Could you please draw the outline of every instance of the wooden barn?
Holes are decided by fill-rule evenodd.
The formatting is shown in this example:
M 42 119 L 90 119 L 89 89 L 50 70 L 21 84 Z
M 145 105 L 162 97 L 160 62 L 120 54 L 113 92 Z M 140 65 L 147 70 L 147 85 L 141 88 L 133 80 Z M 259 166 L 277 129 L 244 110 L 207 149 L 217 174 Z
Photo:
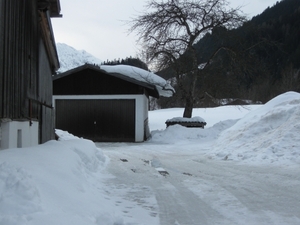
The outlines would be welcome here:
M 59 63 L 54 39 L 50 17 L 61 17 L 60 12 L 60 0 L 0 0 L 0 149 L 33 146 L 47 141 L 54 138 L 54 117 L 52 103 L 52 76 L 59 67 Z
M 121 73 L 109 73 L 98 66 L 90 65 L 86 64 L 53 77 L 53 104 L 55 108 L 56 116 L 56 128 L 65 130 L 77 136 L 93 140 L 99 142 L 141 142 L 147 139 L 150 135 L 148 123 L 148 104 L 149 96 L 159 98 L 159 93 L 155 85 L 128 77 Z

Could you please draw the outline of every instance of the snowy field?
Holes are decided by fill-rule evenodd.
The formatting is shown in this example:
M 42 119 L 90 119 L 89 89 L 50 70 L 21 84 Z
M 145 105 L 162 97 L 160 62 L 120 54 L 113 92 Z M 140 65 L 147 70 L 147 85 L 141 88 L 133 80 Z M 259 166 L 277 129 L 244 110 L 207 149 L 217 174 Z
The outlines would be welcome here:
M 65 132 L 57 131 L 61 136 L 61 141 L 51 141 L 39 146 L 28 148 L 4 150 L 0 151 L 0 225 L 90 225 L 169 225 L 260 224 L 286 224 L 295 225 L 300 223 L 300 93 L 288 92 L 273 99 L 264 105 L 238 106 L 227 106 L 203 109 L 195 109 L 193 115 L 202 117 L 207 123 L 206 129 L 188 128 L 173 126 L 166 129 L 164 123 L 168 119 L 182 115 L 183 109 L 168 109 L 149 112 L 149 120 L 152 137 L 149 141 L 142 143 L 96 143 L 75 137 Z

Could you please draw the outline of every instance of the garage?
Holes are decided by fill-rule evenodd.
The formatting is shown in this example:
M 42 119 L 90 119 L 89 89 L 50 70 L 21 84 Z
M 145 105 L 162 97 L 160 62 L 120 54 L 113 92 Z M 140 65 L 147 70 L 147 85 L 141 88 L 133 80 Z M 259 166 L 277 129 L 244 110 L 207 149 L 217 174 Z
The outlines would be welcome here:
M 148 121 L 148 113 L 149 95 L 155 98 L 159 98 L 159 93 L 155 85 L 128 77 L 120 72 L 117 73 L 107 72 L 98 66 L 86 64 L 53 77 L 53 104 L 55 111 L 55 128 L 67 131 L 77 136 L 92 140 L 96 142 L 141 142 L 148 139 L 150 136 Z
M 61 99 L 56 101 L 56 127 L 63 130 L 67 130 L 71 133 L 75 134 L 80 137 L 85 137 L 85 138 L 100 142 L 111 142 L 115 141 L 128 142 L 135 142 L 135 99 L 110 99 L 112 100 L 104 99 Z

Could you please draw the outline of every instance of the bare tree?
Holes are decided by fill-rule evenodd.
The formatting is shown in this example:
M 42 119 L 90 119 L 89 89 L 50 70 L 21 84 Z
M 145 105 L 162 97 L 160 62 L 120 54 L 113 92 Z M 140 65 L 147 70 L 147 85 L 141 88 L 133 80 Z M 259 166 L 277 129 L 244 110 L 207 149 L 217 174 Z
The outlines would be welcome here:
M 167 0 L 163 1 L 153 0 L 148 0 L 146 7 L 147 9 L 145 14 L 138 16 L 131 21 L 131 32 L 136 31 L 139 37 L 138 42 L 141 43 L 146 54 L 146 59 L 154 64 L 159 69 L 172 67 L 175 72 L 177 84 L 181 91 L 185 102 L 185 108 L 183 117 L 192 117 L 192 113 L 194 102 L 196 83 L 198 78 L 203 70 L 209 62 L 199 67 L 197 59 L 197 53 L 194 45 L 206 34 L 212 31 L 213 28 L 222 26 L 231 29 L 241 25 L 245 21 L 245 17 L 241 15 L 240 7 L 234 9 L 230 8 L 227 0 Z

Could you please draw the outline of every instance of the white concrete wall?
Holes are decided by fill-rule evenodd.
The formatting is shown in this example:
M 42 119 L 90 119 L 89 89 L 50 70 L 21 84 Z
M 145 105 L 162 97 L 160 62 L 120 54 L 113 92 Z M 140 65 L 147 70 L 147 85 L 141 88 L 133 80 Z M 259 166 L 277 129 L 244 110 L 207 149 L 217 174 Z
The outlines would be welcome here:
M 0 124 L 0 151 L 2 149 L 1 146 L 2 146 L 1 141 L 2 143 L 2 130 L 1 121 Z
M 56 99 L 134 99 L 136 103 L 136 109 L 135 115 L 136 113 L 135 134 L 135 142 L 143 142 L 144 140 L 144 122 L 148 117 L 148 98 L 144 95 L 54 95 L 53 98 L 53 105 L 55 109 L 55 103 Z
M 1 125 L 1 132 L 2 134 L 0 150 L 1 149 L 17 148 L 34 146 L 39 144 L 39 123 L 33 120 L 31 126 L 29 121 L 10 121 L 8 122 L 2 122 Z
M 149 107 L 149 100 L 145 95 L 144 98 L 144 124 L 145 128 L 143 128 L 148 130 L 145 131 L 147 136 L 146 138 L 150 138 L 150 132 L 149 121 L 148 117 Z
M 135 128 L 136 136 L 135 141 L 138 142 L 143 142 L 144 140 L 144 120 L 146 119 L 145 116 L 145 100 L 143 95 L 142 95 L 137 98 L 136 99 L 136 130 Z
M 137 98 L 136 99 L 136 142 L 143 142 L 144 140 L 145 124 L 145 120 L 148 120 L 148 99 L 145 95 L 141 95 Z

